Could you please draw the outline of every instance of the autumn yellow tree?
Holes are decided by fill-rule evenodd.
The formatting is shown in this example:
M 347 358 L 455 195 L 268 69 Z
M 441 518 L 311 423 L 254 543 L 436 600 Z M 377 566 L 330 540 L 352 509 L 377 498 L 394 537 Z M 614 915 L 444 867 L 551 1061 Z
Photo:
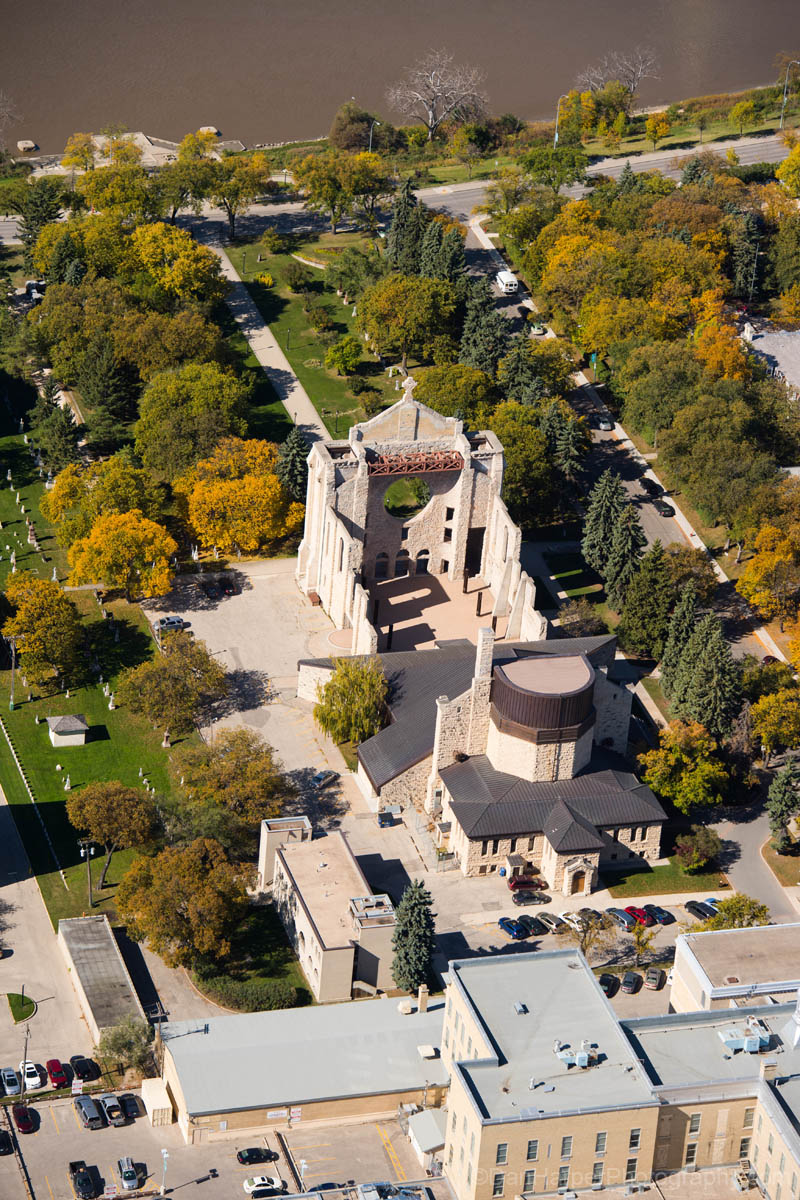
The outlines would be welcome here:
M 61 160 L 61 165 L 66 168 L 77 168 L 84 171 L 94 170 L 96 148 L 93 137 L 90 133 L 82 133 L 78 132 L 71 135 L 68 139 Z
M 68 675 L 75 667 L 80 639 L 80 623 L 76 607 L 56 582 L 41 579 L 31 571 L 9 575 L 4 595 L 15 611 L 2 627 L 3 637 L 15 639 L 19 665 L 31 683 L 41 685 L 55 673 Z
M 651 141 L 655 150 L 659 141 L 663 140 L 670 133 L 671 125 L 668 116 L 664 111 L 660 113 L 653 113 L 648 116 L 645 125 L 645 131 L 647 139 Z
M 779 617 L 782 629 L 785 619 L 795 611 L 800 583 L 800 548 L 794 537 L 772 525 L 764 525 L 756 536 L 754 544 L 755 553 L 746 566 L 736 585 L 737 590 L 766 619 Z
M 793 147 L 788 155 L 776 170 L 776 176 L 784 186 L 787 192 L 794 198 L 800 198 L 800 143 Z
M 215 304 L 223 298 L 229 287 L 222 274 L 219 259 L 208 247 L 200 245 L 186 231 L 161 222 L 152 222 L 136 227 L 131 236 L 132 248 L 140 265 L 163 290 L 177 302 Z
M 278 459 L 276 445 L 264 441 L 225 438 L 208 459 L 202 460 L 175 484 L 176 490 L 184 496 L 188 519 L 200 542 L 207 546 L 215 545 L 226 551 L 252 551 L 294 532 L 302 525 L 304 506 L 293 501 L 283 488 L 275 472 Z
M 170 589 L 173 576 L 170 560 L 177 550 L 177 544 L 163 527 L 144 517 L 140 510 L 98 517 L 88 536 L 77 540 L 68 552 L 72 584 L 102 583 L 108 588 L 123 589 L 128 599 L 163 595 Z
M 121 453 L 104 460 L 91 463 L 87 466 L 70 464 L 57 475 L 51 490 L 43 495 L 40 505 L 43 516 L 55 526 L 59 543 L 68 547 L 78 538 L 87 536 L 94 522 L 99 516 L 126 513 L 136 509 L 151 519 L 156 517 L 164 502 L 163 491 L 146 471 L 133 465 L 128 455 Z
M 740 380 L 748 379 L 751 373 L 747 358 L 735 328 L 725 317 L 722 295 L 720 289 L 709 289 L 701 294 L 693 304 L 696 320 L 694 336 L 694 352 L 699 361 L 716 377 Z

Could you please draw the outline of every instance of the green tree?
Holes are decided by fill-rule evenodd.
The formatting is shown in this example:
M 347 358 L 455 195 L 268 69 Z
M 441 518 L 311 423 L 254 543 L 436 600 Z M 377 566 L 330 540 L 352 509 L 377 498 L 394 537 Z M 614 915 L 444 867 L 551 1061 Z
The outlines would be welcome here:
M 87 422 L 87 439 L 92 449 L 101 452 L 113 451 L 127 436 L 127 423 L 131 418 L 135 409 L 136 388 L 129 369 L 117 360 L 113 343 L 109 336 L 100 334 L 89 345 L 83 358 L 78 383 L 82 398 L 91 412 Z
M 335 659 L 333 672 L 327 682 L 317 690 L 318 701 L 314 708 L 314 718 L 317 724 L 337 742 L 350 741 L 355 746 L 375 735 L 386 723 L 388 716 L 387 706 L 388 686 L 378 659 L 340 658 Z
M 135 428 L 135 447 L 145 467 L 157 477 L 170 481 L 182 474 L 200 459 L 209 457 L 220 440 L 230 434 L 244 434 L 246 426 L 242 416 L 248 393 L 247 385 L 214 363 L 190 363 L 180 368 L 157 375 L 149 382 L 141 397 L 139 419 Z
M 510 336 L 509 321 L 498 311 L 487 278 L 481 277 L 471 283 L 467 297 L 466 312 L 459 349 L 458 362 L 480 370 L 491 376 L 495 375 L 500 361 L 506 353 Z
M 212 203 L 224 209 L 228 222 L 230 240 L 235 239 L 237 219 L 260 197 L 271 192 L 273 188 L 270 178 L 270 165 L 265 155 L 258 152 L 247 157 L 225 156 L 219 161 L 212 163 L 208 169 L 208 191 Z
M 650 955 L 657 930 L 653 928 L 649 928 L 637 922 L 631 931 L 631 939 L 635 966 L 638 967 Z
M 600 477 L 590 493 L 583 529 L 581 552 L 588 565 L 600 575 L 604 576 L 609 556 L 612 538 L 617 521 L 626 503 L 626 494 L 619 476 L 609 468 Z
M 653 444 L 657 444 L 659 431 L 670 427 L 679 410 L 699 396 L 703 369 L 684 340 L 672 342 L 656 342 L 635 348 L 620 367 L 615 381 L 624 398 L 623 415 L 625 423 L 646 436 Z
M 720 740 L 729 734 L 742 705 L 741 673 L 733 657 L 730 646 L 723 634 L 720 623 L 716 622 L 712 627 L 699 656 L 691 679 L 680 702 L 674 706 L 677 715 L 701 722 L 713 736 Z
M 422 276 L 430 278 L 439 278 L 439 260 L 444 234 L 441 222 L 437 221 L 429 221 L 421 242 L 420 253 L 419 272 Z
M 471 367 L 456 363 L 430 368 L 424 372 L 415 390 L 414 398 L 445 416 L 456 417 L 465 421 L 471 426 L 480 428 L 479 422 L 490 420 L 490 415 L 498 400 L 498 394 L 493 379 L 484 372 Z
M 728 771 L 716 755 L 714 741 L 706 729 L 696 722 L 671 721 L 667 728 L 659 731 L 659 746 L 639 757 L 644 780 L 658 796 L 673 803 L 682 812 L 687 813 L 694 807 L 720 804 L 729 783 Z
M 223 667 L 208 653 L 204 642 L 191 638 L 186 631 L 162 634 L 161 651 L 154 659 L 125 670 L 121 675 L 117 691 L 119 702 L 170 735 L 185 735 L 192 731 L 205 708 L 225 695 L 227 691 L 226 674 Z
M 6 577 L 5 598 L 14 611 L 1 627 L 5 638 L 14 638 L 20 668 L 31 684 L 42 685 L 55 674 L 71 677 L 76 670 L 82 633 L 78 611 L 57 582 L 40 579 L 33 571 L 23 571 Z
M 707 930 L 722 930 L 734 928 L 746 928 L 770 924 L 768 906 L 754 898 L 742 893 L 738 893 L 722 899 L 718 902 L 716 915 L 705 922 L 703 928 Z
M 745 126 L 753 124 L 755 120 L 755 104 L 750 100 L 742 100 L 733 105 L 728 114 L 730 121 L 739 128 L 740 137 L 742 136 Z
M 340 375 L 349 375 L 355 372 L 361 360 L 361 346 L 357 338 L 352 335 L 346 334 L 334 343 L 327 352 L 325 359 L 325 364 L 328 369 L 334 369 Z
M 117 1025 L 103 1029 L 97 1047 L 98 1056 L 109 1063 L 114 1063 L 123 1068 L 132 1068 L 144 1072 L 150 1066 L 153 1056 L 154 1029 L 150 1022 L 130 1015 Z
M 683 869 L 688 873 L 701 871 L 718 858 L 722 848 L 722 842 L 717 832 L 706 825 L 691 825 L 690 833 L 681 835 L 676 838 L 676 855 Z
M 170 966 L 193 966 L 199 959 L 224 960 L 230 955 L 232 938 L 241 924 L 249 908 L 248 885 L 252 880 L 252 869 L 229 862 L 223 848 L 211 839 L 197 839 L 185 848 L 168 847 L 154 857 L 141 857 L 125 874 L 115 897 L 117 909 L 131 936 L 144 942 Z
M 305 503 L 307 490 L 308 470 L 307 460 L 309 452 L 308 444 L 300 429 L 294 424 L 286 439 L 280 446 L 276 468 L 276 473 L 283 487 L 296 502 Z
M 437 263 L 437 277 L 457 285 L 465 280 L 467 269 L 464 245 L 464 239 L 460 229 L 450 228 L 444 234 L 438 256 Z M 437 224 L 441 222 L 431 222 Z
M 413 191 L 411 179 L 407 178 L 397 194 L 394 202 L 391 221 L 386 235 L 386 257 L 389 264 L 395 271 L 408 275 L 415 274 L 419 270 L 420 244 L 420 222 L 415 218 L 418 203 Z
M 612 535 L 610 548 L 604 571 L 604 577 L 608 601 L 615 610 L 622 611 L 629 587 L 639 568 L 643 548 L 646 544 L 646 538 L 636 511 L 631 503 L 627 502 L 617 516 Z
M 800 810 L 800 795 L 798 791 L 800 776 L 796 764 L 791 763 L 777 772 L 770 785 L 765 806 L 775 849 L 780 853 L 785 852 L 791 841 L 788 832 L 788 823 Z
M 83 428 L 74 421 L 71 408 L 66 402 L 62 406 L 55 397 L 58 390 L 51 376 L 36 401 L 29 417 L 31 432 L 45 462 L 51 470 L 58 471 L 80 458 L 78 446 Z
M 394 951 L 392 974 L 397 987 L 410 992 L 415 991 L 431 977 L 433 956 L 435 945 L 435 915 L 432 910 L 433 898 L 422 882 L 416 879 L 407 886 L 396 909 L 396 923 L 392 943 Z
M 118 781 L 92 782 L 68 794 L 66 807 L 69 820 L 76 829 L 103 846 L 106 856 L 98 886 L 103 889 L 113 855 L 116 850 L 133 848 L 141 845 L 149 839 L 155 828 L 155 807 L 148 793 L 127 786 Z
M 7 202 L 20 216 L 19 235 L 22 242 L 25 270 L 33 270 L 33 251 L 42 229 L 58 219 L 61 209 L 60 181 L 52 176 L 44 176 L 31 179 L 8 193 Z
M 588 163 L 586 155 L 577 147 L 567 146 L 554 148 L 549 146 L 538 146 L 521 155 L 520 162 L 534 183 L 549 187 L 555 195 L 564 187 L 583 181 Z
M 359 303 L 357 320 L 360 329 L 368 334 L 381 353 L 395 352 L 400 354 L 402 370 L 406 370 L 408 355 L 413 352 L 424 355 L 431 354 L 438 338 L 446 336 L 450 328 L 455 309 L 455 299 L 451 285 L 444 282 L 405 275 L 391 275 L 379 281 L 364 292 Z
M 554 403 L 549 406 L 550 411 L 557 414 L 557 421 L 554 440 L 551 450 L 553 462 L 567 483 L 574 485 L 582 474 L 584 462 L 591 446 L 591 440 L 584 421 L 580 418 L 575 418 L 571 413 L 567 415 L 560 404 Z
M 694 586 L 698 602 L 704 607 L 711 607 L 715 599 L 719 583 L 707 550 L 675 542 L 666 546 L 666 563 L 676 595 L 680 593 L 689 581 Z
M 721 624 L 718 617 L 713 614 L 707 614 L 696 623 L 687 640 L 672 674 L 670 685 L 670 698 L 674 711 L 678 712 L 685 700 L 704 651 L 707 641 L 721 633 Z
M 304 192 L 306 207 L 325 213 L 328 217 L 332 233 L 336 233 L 337 227 L 342 218 L 353 206 L 354 196 L 346 168 L 347 158 L 335 150 L 319 154 L 311 154 L 294 164 L 293 172 L 296 183 Z
M 505 463 L 503 494 L 513 519 L 528 528 L 539 523 L 545 523 L 551 518 L 557 495 L 556 480 L 552 464 L 548 455 L 545 437 L 539 429 L 536 415 L 530 408 L 507 401 L 497 407 L 491 417 L 491 427 L 504 447 Z
M 620 640 L 625 647 L 638 655 L 660 659 L 669 626 L 669 615 L 674 596 L 674 591 L 667 563 L 667 558 L 661 543 L 658 539 L 643 557 L 639 567 L 628 588 L 619 629 Z
M 765 696 L 787 688 L 792 688 L 795 683 L 793 666 L 789 663 L 780 661 L 764 662 L 754 654 L 748 654 L 739 659 L 743 694 L 749 703 L 754 703 Z
M 669 700 L 672 696 L 674 683 L 683 654 L 694 631 L 697 619 L 697 595 L 693 582 L 689 581 L 681 590 L 677 603 L 670 619 L 660 666 L 662 691 Z
M 559 609 L 558 615 L 560 631 L 568 636 L 577 638 L 590 637 L 606 634 L 608 630 L 603 620 L 598 614 L 596 607 L 584 595 L 574 599 L 570 600 Z
M 764 758 L 764 766 L 768 765 L 772 753 L 779 748 L 793 749 L 800 745 L 800 689 L 792 687 L 765 696 L 752 706 L 751 713 L 753 735 L 757 738 L 762 747 Z
M 544 401 L 559 397 L 566 397 L 572 388 L 572 374 L 575 368 L 574 352 L 565 341 L 558 339 L 549 339 L 539 342 L 525 336 L 514 338 L 507 353 L 498 364 L 497 372 L 498 384 L 508 398 L 520 403 L 538 406 Z

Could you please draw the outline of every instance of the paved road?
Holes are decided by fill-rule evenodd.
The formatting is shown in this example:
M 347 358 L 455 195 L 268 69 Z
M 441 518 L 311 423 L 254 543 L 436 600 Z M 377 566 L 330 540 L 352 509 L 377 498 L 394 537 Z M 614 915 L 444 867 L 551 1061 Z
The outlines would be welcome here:
M 761 855 L 761 848 L 771 834 L 766 814 L 757 807 L 734 812 L 733 819 L 724 819 L 713 826 L 723 841 L 735 844 L 738 848 L 738 856 L 726 869 L 726 874 L 737 891 L 755 897 L 768 906 L 771 919 L 777 923 L 799 920 L 798 913 L 785 890 L 777 881 Z M 800 866 L 797 875 L 800 880 Z

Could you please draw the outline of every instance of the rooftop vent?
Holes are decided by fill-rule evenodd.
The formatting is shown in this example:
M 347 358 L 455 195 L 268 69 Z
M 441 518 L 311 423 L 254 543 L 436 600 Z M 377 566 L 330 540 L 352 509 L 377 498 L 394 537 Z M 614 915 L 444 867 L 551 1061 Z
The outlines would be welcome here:
M 514 1005 L 514 1009 L 517 1015 L 523 1015 L 527 1013 L 528 1009 L 526 1005 L 522 1002 L 517 1001 Z
M 437 1049 L 432 1045 L 424 1044 L 422 1045 L 418 1045 L 417 1049 L 419 1054 L 422 1059 L 435 1059 L 437 1056 Z
M 734 975 L 726 977 L 725 981 L 726 985 L 733 985 L 741 983 L 739 977 Z

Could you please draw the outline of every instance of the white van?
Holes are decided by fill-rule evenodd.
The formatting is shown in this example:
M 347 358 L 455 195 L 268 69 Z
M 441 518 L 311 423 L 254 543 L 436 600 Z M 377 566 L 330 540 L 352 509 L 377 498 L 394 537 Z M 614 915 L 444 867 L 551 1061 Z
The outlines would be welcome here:
M 495 282 L 499 290 L 504 294 L 512 294 L 517 292 L 518 288 L 518 281 L 514 274 L 507 270 L 501 270 L 496 274 Z

